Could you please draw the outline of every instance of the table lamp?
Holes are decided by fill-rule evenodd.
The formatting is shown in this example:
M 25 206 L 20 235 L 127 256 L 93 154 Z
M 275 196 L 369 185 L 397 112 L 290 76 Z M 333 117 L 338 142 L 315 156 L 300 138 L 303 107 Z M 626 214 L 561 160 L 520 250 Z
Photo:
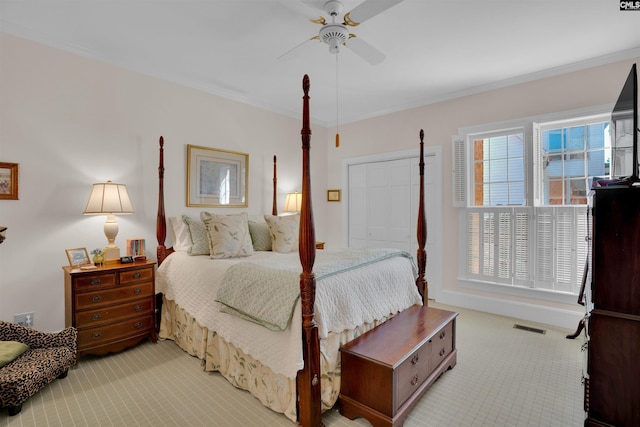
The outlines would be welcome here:
M 302 194 L 297 192 L 292 193 L 288 193 L 285 200 L 284 211 L 287 212 L 291 212 L 295 213 L 300 212 L 301 208 L 302 198 Z
M 125 184 L 116 184 L 109 181 L 105 183 L 98 183 L 94 184 L 83 215 L 108 215 L 104 227 L 105 236 L 107 237 L 108 243 L 104 250 L 104 261 L 110 261 L 120 259 L 120 249 L 115 243 L 115 239 L 118 233 L 118 225 L 114 215 L 123 214 L 130 214 L 134 213 Z

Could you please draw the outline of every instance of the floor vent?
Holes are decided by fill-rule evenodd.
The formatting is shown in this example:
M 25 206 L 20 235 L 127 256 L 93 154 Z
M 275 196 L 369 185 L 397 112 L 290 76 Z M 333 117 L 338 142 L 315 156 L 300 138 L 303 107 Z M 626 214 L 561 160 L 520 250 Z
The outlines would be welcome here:
M 518 324 L 514 324 L 513 328 L 532 332 L 534 332 L 540 334 L 546 334 L 546 330 L 541 329 L 523 325 Z

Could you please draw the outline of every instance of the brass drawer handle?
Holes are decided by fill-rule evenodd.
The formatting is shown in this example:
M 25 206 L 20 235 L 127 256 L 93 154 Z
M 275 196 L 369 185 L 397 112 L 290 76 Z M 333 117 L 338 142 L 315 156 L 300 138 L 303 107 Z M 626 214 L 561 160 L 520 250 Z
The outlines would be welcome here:
M 93 334 L 92 335 L 92 339 L 97 339 L 101 337 L 102 335 L 102 333 L 98 332 Z
M 143 323 L 141 322 L 136 322 L 134 325 L 135 328 L 138 329 L 142 327 L 143 325 Z
M 102 300 L 102 299 L 101 295 L 97 295 L 92 297 L 92 302 L 98 302 Z
M 411 380 L 410 382 L 411 386 L 415 386 L 418 382 L 418 377 L 416 374 Z
M 133 310 L 137 312 L 142 310 L 142 306 L 141 305 L 137 305 L 133 308 L 135 309 Z
M 96 314 L 92 316 L 92 320 L 98 320 L 102 318 L 101 314 Z
M 142 290 L 140 288 L 136 288 L 134 291 L 134 294 L 138 295 L 142 293 Z
M 136 273 L 135 273 L 133 277 L 135 278 L 133 279 L 138 279 L 143 276 L 142 275 L 142 274 L 138 272 Z
M 415 366 L 418 362 L 419 358 L 419 356 L 420 355 L 416 354 L 412 357 L 411 362 L 411 364 Z
M 446 331 L 442 331 L 439 336 L 440 339 L 443 339 L 446 335 Z
M 439 353 L 439 356 L 442 357 L 445 353 L 445 349 L 443 348 L 442 348 Z
M 101 283 L 101 279 L 97 278 L 92 280 L 91 280 L 90 284 L 93 285 L 97 285 Z

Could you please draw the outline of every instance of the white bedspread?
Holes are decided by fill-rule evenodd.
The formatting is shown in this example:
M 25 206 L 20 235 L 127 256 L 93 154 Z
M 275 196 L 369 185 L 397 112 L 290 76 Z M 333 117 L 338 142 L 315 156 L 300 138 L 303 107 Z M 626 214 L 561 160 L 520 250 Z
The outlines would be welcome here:
M 220 304 L 215 301 L 216 294 L 224 273 L 229 266 L 237 262 L 275 258 L 274 263 L 290 262 L 299 264 L 298 253 L 282 254 L 271 252 L 256 252 L 251 257 L 231 259 L 211 259 L 207 256 L 190 256 L 183 252 L 176 252 L 167 258 L 159 268 L 156 277 L 156 291 L 164 293 L 166 298 L 174 301 L 193 316 L 201 325 L 217 332 L 220 336 L 267 365 L 276 373 L 293 379 L 303 366 L 301 340 L 301 314 L 300 301 L 296 306 L 290 328 L 282 332 L 270 330 L 232 315 L 220 312 Z M 329 332 L 338 332 L 377 320 L 415 304 L 421 304 L 420 296 L 415 285 L 415 276 L 411 261 L 402 257 L 388 258 L 374 265 L 348 271 L 317 280 L 315 311 L 320 339 L 326 337 Z M 317 251 L 316 259 L 322 258 L 324 251 Z

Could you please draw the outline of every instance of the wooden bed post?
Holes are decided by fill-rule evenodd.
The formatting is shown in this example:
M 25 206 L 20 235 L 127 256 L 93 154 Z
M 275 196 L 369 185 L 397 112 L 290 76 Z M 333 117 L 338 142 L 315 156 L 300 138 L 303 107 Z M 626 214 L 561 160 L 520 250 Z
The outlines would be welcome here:
M 277 158 L 275 154 L 273 157 L 273 193 L 272 210 L 272 214 L 273 216 L 277 216 L 277 170 L 276 168 Z
M 428 306 L 428 284 L 425 278 L 427 255 L 425 249 L 427 235 L 426 218 L 424 204 L 424 131 L 421 129 L 419 134 L 420 140 L 419 177 L 420 188 L 419 193 L 419 205 L 417 227 L 417 238 L 418 244 L 417 257 L 418 275 L 416 281 L 417 288 L 423 298 L 423 305 Z
M 303 126 L 301 131 L 303 167 L 302 182 L 302 201 L 300 217 L 299 242 L 299 253 L 302 266 L 302 272 L 300 276 L 300 289 L 302 313 L 302 339 L 304 368 L 297 374 L 298 412 L 298 418 L 299 424 L 305 427 L 313 427 L 322 426 L 321 403 L 320 358 L 320 349 L 318 331 L 314 316 L 314 310 L 316 283 L 314 274 L 312 270 L 315 260 L 315 234 L 311 199 L 310 176 L 310 142 L 311 130 L 309 126 L 309 90 L 310 86 L 309 77 L 305 74 L 303 78 Z
M 166 235 L 166 226 L 164 204 L 164 192 L 163 188 L 164 172 L 164 164 L 163 149 L 164 143 L 163 136 L 160 136 L 159 141 L 159 164 L 158 168 L 159 182 L 159 186 L 158 205 L 156 225 L 156 235 L 158 244 L 157 249 L 157 260 L 159 266 L 167 256 L 166 251 L 165 243 Z

